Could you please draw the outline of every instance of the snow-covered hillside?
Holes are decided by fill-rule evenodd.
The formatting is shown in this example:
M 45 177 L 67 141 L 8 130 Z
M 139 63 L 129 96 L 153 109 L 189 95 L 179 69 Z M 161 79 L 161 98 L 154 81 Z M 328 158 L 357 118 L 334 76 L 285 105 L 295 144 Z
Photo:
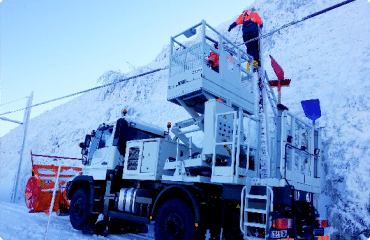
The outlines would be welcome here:
M 370 129 L 370 98 L 368 93 L 370 89 L 370 3 L 365 0 L 358 0 L 354 2 L 283 30 L 269 38 L 263 40 L 263 53 L 264 65 L 270 77 L 275 78 L 267 55 L 272 55 L 284 69 L 286 77 L 292 79 L 291 87 L 283 89 L 282 101 L 296 115 L 304 117 L 300 104 L 302 100 L 320 98 L 322 115 L 317 124 L 323 128 L 324 150 L 324 167 L 326 175 L 323 197 L 319 199 L 323 210 L 322 215 L 329 217 L 329 222 L 337 231 L 335 236 L 344 236 L 349 239 L 370 228 Z M 78 143 L 82 141 L 85 135 L 102 123 L 116 120 L 120 115 L 123 108 L 129 109 L 128 115 L 165 128 L 167 122 L 175 122 L 188 118 L 187 113 L 181 108 L 166 101 L 168 71 L 161 71 L 156 73 L 85 94 L 30 120 L 28 135 L 21 172 L 21 181 L 18 194 L 18 201 L 22 202 L 26 182 L 31 174 L 31 164 L 29 156 L 29 149 L 35 153 L 73 157 L 80 157 Z M 294 20 L 298 20 L 312 13 L 338 3 L 338 0 L 257 0 L 253 5 L 264 21 L 264 32 L 266 33 Z M 10 201 L 22 137 L 22 128 L 18 127 L 1 138 L 0 159 L 1 163 L 0 174 L 0 201 Z M 99 83 L 104 84 L 168 65 L 169 48 L 167 44 L 158 56 L 149 64 L 126 74 L 113 71 L 104 73 L 99 79 Z M 236 19 L 231 19 L 216 28 L 230 39 L 241 41 L 241 33 L 234 29 L 230 34 L 226 29 Z

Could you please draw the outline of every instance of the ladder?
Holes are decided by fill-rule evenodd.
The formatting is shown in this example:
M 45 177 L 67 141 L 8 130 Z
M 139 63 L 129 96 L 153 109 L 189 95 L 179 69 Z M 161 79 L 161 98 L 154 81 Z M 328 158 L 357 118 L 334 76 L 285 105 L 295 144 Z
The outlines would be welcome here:
M 268 82 L 269 82 L 269 79 L 267 74 L 265 70 L 262 79 L 265 91 L 271 107 L 274 113 L 275 118 L 277 117 L 277 100 L 275 95 L 273 91 Z M 275 124 L 276 124 L 276 120 L 275 119 Z
M 273 191 L 271 187 L 267 186 L 257 186 L 261 189 L 265 188 L 264 191 L 259 191 L 265 193 L 261 193 L 255 194 L 247 193 L 247 186 L 244 186 L 242 190 L 241 197 L 241 205 L 240 224 L 240 228 L 244 235 L 244 239 L 249 240 L 255 240 L 268 239 L 270 226 L 270 214 L 273 210 Z
M 261 123 L 261 178 L 271 177 L 271 168 L 270 163 L 271 163 L 270 159 L 271 157 L 269 153 L 273 153 L 272 144 L 270 146 L 271 140 L 268 136 L 271 132 L 270 133 L 271 128 L 269 128 L 269 119 L 267 109 L 265 105 L 265 97 L 267 97 L 274 115 L 273 119 L 274 121 L 274 126 L 272 126 L 272 129 L 276 128 L 277 124 L 277 101 L 274 93 L 272 89 L 269 84 L 269 79 L 266 71 L 259 67 L 258 73 L 260 93 L 259 112 L 258 116 Z
M 268 137 L 269 133 L 269 125 L 268 120 L 269 122 L 267 111 L 265 104 L 265 95 L 269 100 L 270 106 L 274 114 L 274 122 L 276 127 L 277 115 L 277 104 L 275 95 L 268 83 L 268 77 L 266 71 L 259 67 L 258 72 L 258 79 L 259 97 L 260 95 L 259 104 L 259 110 L 258 117 L 260 121 L 261 125 L 260 132 L 261 130 L 260 142 L 261 140 L 261 178 L 266 178 L 270 176 L 270 157 L 269 152 L 271 151 L 270 140 Z

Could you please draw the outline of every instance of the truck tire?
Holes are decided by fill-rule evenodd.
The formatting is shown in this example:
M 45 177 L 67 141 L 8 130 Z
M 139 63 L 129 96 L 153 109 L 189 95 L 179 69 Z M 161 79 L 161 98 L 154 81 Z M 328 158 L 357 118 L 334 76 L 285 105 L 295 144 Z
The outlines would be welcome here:
M 90 198 L 88 193 L 86 189 L 84 188 L 78 188 L 74 193 L 72 197 L 69 210 L 70 220 L 71 224 L 74 229 L 81 230 L 85 224 L 95 224 L 96 221 L 98 216 L 90 213 Z
M 193 210 L 190 208 L 186 202 L 180 199 L 170 199 L 165 202 L 159 209 L 155 222 L 155 240 L 182 240 L 199 239 L 199 234 L 195 228 L 195 223 Z

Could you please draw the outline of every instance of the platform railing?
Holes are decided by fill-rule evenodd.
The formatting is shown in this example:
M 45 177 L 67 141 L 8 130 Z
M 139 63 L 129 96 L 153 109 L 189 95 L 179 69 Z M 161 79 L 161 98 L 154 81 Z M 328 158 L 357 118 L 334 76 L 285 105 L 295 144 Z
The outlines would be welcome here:
M 320 187 L 319 175 L 321 164 L 321 159 L 317 149 L 320 149 L 321 135 L 320 130 L 300 119 L 288 111 L 283 111 L 281 120 L 282 118 L 281 126 L 282 130 L 281 139 L 282 147 L 281 145 L 282 152 L 280 160 L 280 175 L 290 181 L 302 184 L 316 187 Z
M 215 126 L 214 149 L 212 163 L 212 176 L 225 177 L 225 181 L 236 183 L 239 181 L 240 177 L 259 177 L 260 153 L 260 135 L 258 130 L 260 126 L 259 120 L 242 112 L 233 111 L 231 112 L 220 113 L 215 115 L 216 121 Z M 219 163 L 220 159 L 217 162 L 217 158 L 224 158 L 226 164 Z M 242 165 L 242 150 L 245 155 L 243 159 L 245 161 Z M 253 166 L 249 165 L 253 162 Z
M 219 71 L 218 76 L 214 75 L 216 78 L 225 79 L 227 78 L 232 79 L 236 86 L 242 85 L 243 87 L 247 87 L 250 92 L 252 84 L 245 84 L 252 81 L 252 72 L 247 70 L 247 62 L 252 60 L 252 57 L 246 53 L 244 46 L 239 47 L 216 30 L 209 25 L 203 20 L 201 23 L 197 24 L 190 28 L 171 38 L 170 49 L 170 53 L 169 76 L 172 77 L 190 70 L 190 72 L 209 68 L 206 63 L 207 58 L 212 50 L 214 52 L 219 56 Z M 184 42 L 179 40 L 183 35 L 192 37 L 192 40 L 188 39 Z M 219 48 L 217 49 L 213 46 L 216 42 Z M 198 30 L 201 34 L 196 34 Z

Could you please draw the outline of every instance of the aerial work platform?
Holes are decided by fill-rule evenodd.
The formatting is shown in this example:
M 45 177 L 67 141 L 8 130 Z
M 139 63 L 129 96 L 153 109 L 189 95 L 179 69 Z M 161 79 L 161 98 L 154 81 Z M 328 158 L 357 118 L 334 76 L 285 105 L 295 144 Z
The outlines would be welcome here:
M 221 98 L 223 102 L 232 107 L 249 113 L 254 115 L 254 111 L 253 79 L 253 73 L 248 71 L 246 67 L 248 62 L 252 59 L 244 50 L 237 46 L 209 25 L 204 21 L 171 38 L 171 42 L 170 47 L 171 51 L 170 55 L 169 78 L 167 96 L 168 100 L 176 104 L 189 107 L 197 113 L 204 114 L 204 103 L 208 100 Z M 216 53 L 219 57 L 219 73 L 209 67 L 206 62 L 211 52 Z M 179 39 L 184 36 L 195 38 L 181 43 Z M 215 44 L 218 44 L 219 48 L 215 49 Z M 196 34 L 198 29 L 201 34 Z
M 257 75 L 247 69 L 247 63 L 253 59 L 244 51 L 244 47 L 240 48 L 210 26 L 204 21 L 171 38 L 169 74 L 167 97 L 170 102 L 180 105 L 190 114 L 191 118 L 174 124 L 171 131 L 184 145 L 178 144 L 178 151 L 181 152 L 180 146 L 188 148 L 188 152 L 181 157 L 177 156 L 175 161 L 166 163 L 165 168 L 172 173 L 162 177 L 163 180 L 178 181 L 221 183 L 240 185 L 245 185 L 248 178 L 249 186 L 260 186 L 279 187 L 292 186 L 297 190 L 313 193 L 320 193 L 320 186 L 321 157 L 318 152 L 321 147 L 321 133 L 320 129 L 300 119 L 289 112 L 287 108 L 280 104 L 280 108 L 274 105 L 275 124 L 274 129 L 268 130 L 262 147 L 262 128 L 267 126 L 261 117 L 264 112 L 255 112 L 255 97 L 260 97 L 260 93 L 257 89 L 257 77 L 265 89 L 269 89 L 267 74 L 260 70 Z M 207 65 L 207 61 L 212 51 L 219 56 L 219 67 L 218 71 Z M 192 132 L 203 131 L 203 147 L 198 147 L 192 141 Z

